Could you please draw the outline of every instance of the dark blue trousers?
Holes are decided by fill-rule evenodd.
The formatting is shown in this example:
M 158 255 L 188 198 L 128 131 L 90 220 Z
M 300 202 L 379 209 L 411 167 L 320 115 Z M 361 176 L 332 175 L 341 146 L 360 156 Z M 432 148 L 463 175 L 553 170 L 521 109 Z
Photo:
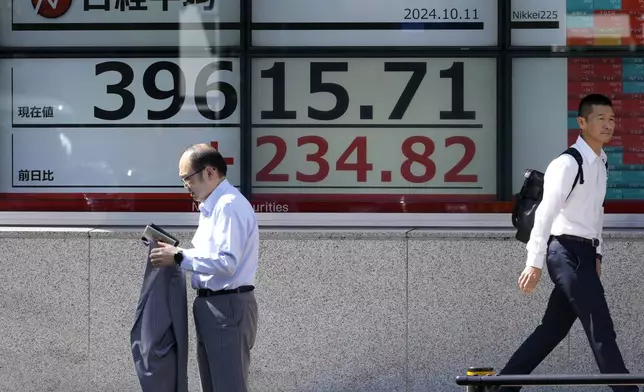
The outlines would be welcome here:
M 593 246 L 570 239 L 551 238 L 548 248 L 546 261 L 549 275 L 555 286 L 552 292 L 541 323 L 512 356 L 506 366 L 499 374 L 530 374 L 568 334 L 576 319 L 580 319 L 601 373 L 628 373 L 616 341 L 616 336 L 612 319 L 605 299 L 603 286 L 596 271 L 596 250 Z M 640 389 L 636 386 L 612 386 L 613 392 L 636 392 Z M 504 387 L 501 392 L 520 391 L 520 387 Z

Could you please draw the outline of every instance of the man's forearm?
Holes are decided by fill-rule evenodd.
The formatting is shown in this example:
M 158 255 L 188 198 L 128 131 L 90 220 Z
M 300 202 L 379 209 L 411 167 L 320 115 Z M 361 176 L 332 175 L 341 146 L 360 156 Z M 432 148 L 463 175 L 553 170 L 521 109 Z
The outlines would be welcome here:
M 237 266 L 237 259 L 233 254 L 221 252 L 217 254 L 212 254 L 208 252 L 200 252 L 195 248 L 183 249 L 182 251 L 184 258 L 180 265 L 182 269 L 200 274 L 215 275 L 232 275 L 235 273 Z

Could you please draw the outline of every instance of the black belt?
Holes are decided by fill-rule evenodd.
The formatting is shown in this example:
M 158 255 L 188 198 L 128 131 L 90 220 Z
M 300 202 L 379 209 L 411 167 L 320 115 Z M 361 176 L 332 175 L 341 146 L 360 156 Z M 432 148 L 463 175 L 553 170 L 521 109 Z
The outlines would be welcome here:
M 252 291 L 254 290 L 254 286 L 248 285 L 250 286 L 241 286 L 235 289 L 223 290 L 213 291 L 209 289 L 196 289 L 198 297 L 206 297 L 213 296 L 230 294 L 237 293 L 242 293 Z
M 599 239 L 595 238 L 591 239 L 586 238 L 572 235 L 563 234 L 561 235 L 553 236 L 554 238 L 579 242 L 596 248 L 599 246 Z

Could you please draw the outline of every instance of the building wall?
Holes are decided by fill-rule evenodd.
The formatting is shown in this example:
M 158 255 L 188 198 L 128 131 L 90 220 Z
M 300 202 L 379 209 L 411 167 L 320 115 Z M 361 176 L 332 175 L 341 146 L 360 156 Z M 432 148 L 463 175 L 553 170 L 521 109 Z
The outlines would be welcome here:
M 455 385 L 454 376 L 463 374 L 468 366 L 491 366 L 500 369 L 516 347 L 540 321 L 552 285 L 545 271 L 537 292 L 527 297 L 519 292 L 516 281 L 525 261 L 525 248 L 506 231 L 426 231 L 409 229 L 372 231 L 304 231 L 263 229 L 257 295 L 260 315 L 258 335 L 250 367 L 253 392 L 397 392 L 458 391 L 466 389 Z M 4 332 L 0 334 L 0 391 L 94 391 L 99 392 L 140 391 L 130 355 L 129 334 L 141 286 L 146 250 L 139 240 L 139 230 L 41 229 L 4 228 L 0 233 L 0 249 L 5 259 L 0 288 L 0 323 Z M 644 252 L 641 232 L 608 232 L 606 238 L 603 279 L 624 357 L 631 372 L 644 372 L 644 339 L 641 332 L 644 318 L 641 256 Z M 540 373 L 597 373 L 597 369 L 579 321 L 568 336 L 536 372 Z M 200 391 L 194 346 L 194 325 L 191 321 L 190 391 Z M 578 388 L 530 388 L 536 391 L 574 391 Z M 180 232 L 184 242 L 193 235 L 190 228 Z M 195 294 L 189 289 L 190 302 Z

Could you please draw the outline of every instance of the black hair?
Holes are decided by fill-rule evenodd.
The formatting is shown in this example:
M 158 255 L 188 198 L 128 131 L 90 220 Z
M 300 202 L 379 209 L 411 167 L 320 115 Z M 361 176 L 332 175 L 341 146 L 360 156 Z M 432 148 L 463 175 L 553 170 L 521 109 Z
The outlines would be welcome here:
M 603 106 L 610 106 L 612 109 L 612 103 L 610 99 L 604 95 L 600 94 L 589 94 L 582 99 L 579 104 L 578 111 L 578 117 L 582 117 L 586 119 L 592 113 L 594 105 Z
M 207 167 L 212 167 L 221 173 L 222 176 L 226 176 L 227 172 L 227 165 L 222 155 L 212 146 L 205 144 L 196 144 L 186 148 L 185 152 L 190 152 L 190 161 L 192 166 L 195 171 L 203 169 Z

